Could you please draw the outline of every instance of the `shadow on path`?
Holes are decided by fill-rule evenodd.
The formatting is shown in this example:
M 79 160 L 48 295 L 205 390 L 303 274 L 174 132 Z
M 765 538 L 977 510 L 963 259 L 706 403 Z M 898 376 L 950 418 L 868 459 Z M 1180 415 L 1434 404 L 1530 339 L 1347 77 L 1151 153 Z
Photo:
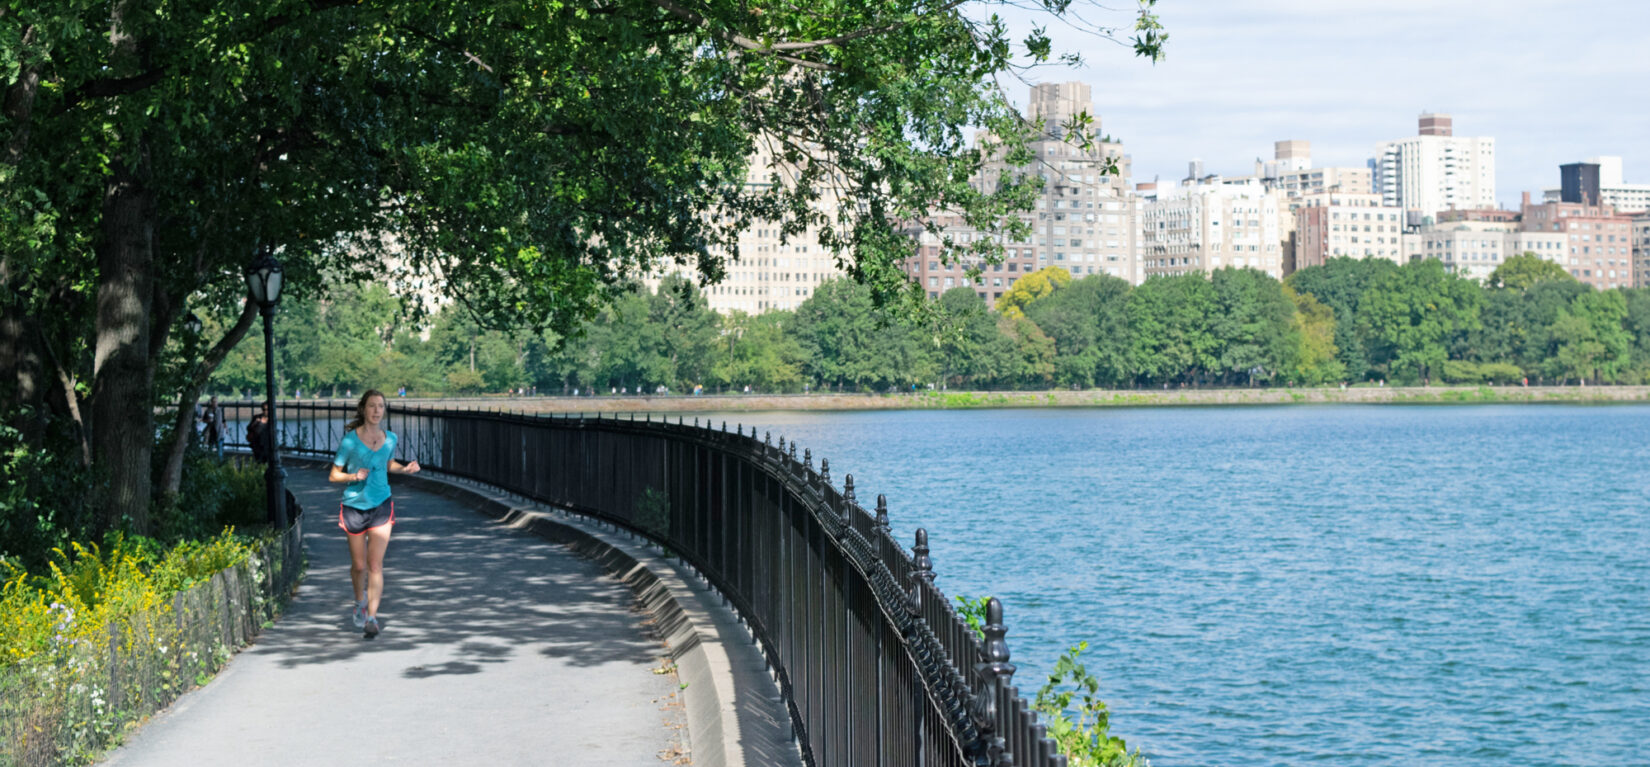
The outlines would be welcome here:
M 351 624 L 348 546 L 336 522 L 340 487 L 327 483 L 324 469 L 298 463 L 289 469 L 288 485 L 305 509 L 309 573 L 285 615 L 206 687 L 187 695 L 136 733 L 109 761 L 118 765 L 196 764 L 202 754 L 233 754 L 236 765 L 334 764 L 385 761 L 400 764 L 654 764 L 677 744 L 680 713 L 673 676 L 653 673 L 666 653 L 627 588 L 566 549 L 492 521 L 458 501 L 394 484 L 397 520 L 385 563 L 385 596 L 379 609 L 383 633 L 369 641 Z

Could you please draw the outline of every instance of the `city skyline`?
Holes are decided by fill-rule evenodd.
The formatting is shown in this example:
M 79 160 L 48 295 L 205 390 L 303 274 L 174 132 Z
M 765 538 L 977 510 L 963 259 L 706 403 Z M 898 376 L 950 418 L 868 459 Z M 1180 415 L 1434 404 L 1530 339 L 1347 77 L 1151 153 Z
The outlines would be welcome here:
M 1597 156 L 1621 155 L 1627 183 L 1650 183 L 1650 107 L 1642 97 L 1650 63 L 1638 48 L 1650 23 L 1650 6 L 1621 2 L 1566 4 L 1526 0 L 1493 4 L 1357 0 L 1327 4 L 1298 0 L 1269 0 L 1240 7 L 1203 0 L 1169 0 L 1155 7 L 1170 35 L 1165 60 L 1155 65 L 1133 57 L 1128 49 L 1057 23 L 1047 26 L 1058 50 L 1079 50 L 1086 58 L 1082 68 L 1050 67 L 1035 72 L 1036 83 L 1076 79 L 1093 85 L 1096 116 L 1133 158 L 1134 181 L 1174 182 L 1186 176 L 1188 160 L 1202 159 L 1205 172 L 1231 176 L 1252 174 L 1254 159 L 1271 160 L 1274 140 L 1309 140 L 1314 167 L 1365 166 L 1380 142 L 1415 135 L 1423 111 L 1453 115 L 1456 136 L 1494 136 L 1497 148 L 1496 199 L 1501 207 L 1517 209 L 1520 195 L 1559 187 L 1559 165 Z M 1024 107 L 1025 88 L 1004 82 L 1009 98 Z M 1009 20 L 1022 33 L 1036 17 L 1027 13 Z M 1117 11 L 1092 20 L 1123 24 L 1130 16 Z

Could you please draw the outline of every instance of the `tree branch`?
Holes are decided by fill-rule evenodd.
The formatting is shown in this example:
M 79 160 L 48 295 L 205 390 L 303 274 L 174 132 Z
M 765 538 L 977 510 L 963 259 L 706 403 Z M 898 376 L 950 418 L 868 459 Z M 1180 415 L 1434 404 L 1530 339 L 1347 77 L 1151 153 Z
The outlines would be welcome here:
M 653 0 L 654 4 L 674 16 L 689 22 L 704 29 L 717 38 L 749 51 L 770 54 L 779 59 L 798 66 L 825 71 L 841 71 L 836 66 L 776 53 L 774 48 L 738 34 L 724 31 L 713 28 L 708 19 L 676 4 L 670 0 Z

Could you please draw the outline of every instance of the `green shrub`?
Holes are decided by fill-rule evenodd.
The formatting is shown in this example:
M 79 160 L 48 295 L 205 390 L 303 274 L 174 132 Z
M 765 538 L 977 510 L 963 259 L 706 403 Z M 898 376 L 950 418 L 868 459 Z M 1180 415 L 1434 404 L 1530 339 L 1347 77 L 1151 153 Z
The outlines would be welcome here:
M 1478 367 L 1483 380 L 1498 384 L 1509 384 L 1521 382 L 1525 376 L 1524 371 L 1517 365 L 1499 362 L 1483 363 Z
M 16 428 L 0 423 L 0 562 L 10 562 L 24 569 L 44 567 L 53 550 L 67 547 L 74 540 L 83 539 L 90 534 L 95 520 L 97 482 L 92 472 L 80 465 L 78 449 L 63 433 L 67 426 L 59 423 L 46 423 L 47 438 L 40 444 L 30 446 Z M 18 418 L 29 418 L 29 413 L 21 413 Z
M 1452 383 L 1482 383 L 1485 379 L 1479 365 L 1471 362 L 1454 360 L 1446 360 L 1442 368 L 1442 377 L 1445 382 Z
M 231 459 L 220 462 L 206 451 L 191 449 L 186 459 L 178 494 L 170 505 L 159 504 L 154 511 L 157 537 L 168 542 L 208 538 L 217 534 L 227 527 L 249 529 L 266 524 L 263 465 Z

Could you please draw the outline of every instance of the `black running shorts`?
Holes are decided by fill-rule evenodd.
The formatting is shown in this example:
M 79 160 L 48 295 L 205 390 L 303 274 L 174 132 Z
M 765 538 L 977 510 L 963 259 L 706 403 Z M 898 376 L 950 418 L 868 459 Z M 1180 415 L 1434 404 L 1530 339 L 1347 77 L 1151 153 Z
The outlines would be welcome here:
M 340 504 L 339 525 L 350 535 L 361 535 L 370 529 L 374 529 L 394 523 L 394 509 L 393 500 L 388 500 L 373 509 L 363 510 Z

